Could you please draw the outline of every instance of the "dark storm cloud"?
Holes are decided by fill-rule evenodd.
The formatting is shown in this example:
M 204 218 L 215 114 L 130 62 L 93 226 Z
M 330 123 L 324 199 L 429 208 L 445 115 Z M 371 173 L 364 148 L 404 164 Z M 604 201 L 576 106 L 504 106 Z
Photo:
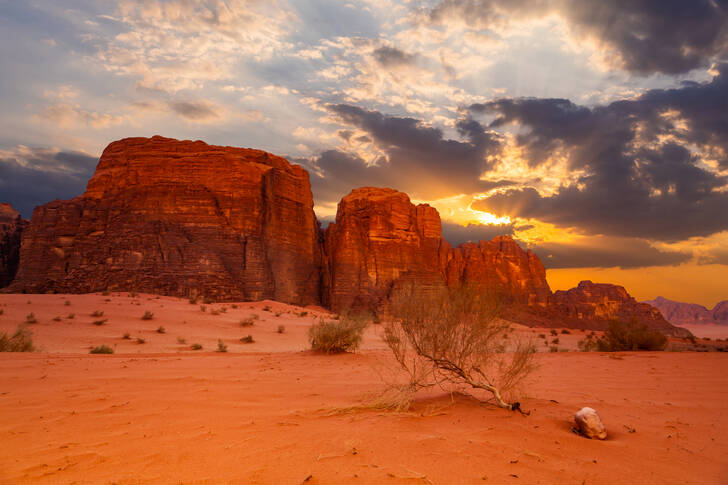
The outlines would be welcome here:
M 516 137 L 532 167 L 541 164 L 556 150 L 567 155 L 570 170 L 581 170 L 585 173 L 575 185 L 560 187 L 552 196 L 541 196 L 534 188 L 524 187 L 505 191 L 473 204 L 474 208 L 512 216 L 531 217 L 568 227 L 578 227 L 591 233 L 641 237 L 670 241 L 711 234 L 728 228 L 728 178 L 706 168 L 693 146 L 709 145 L 704 149 L 724 168 L 728 168 L 728 67 L 724 64 L 712 82 L 704 84 L 689 84 L 677 89 L 649 91 L 635 100 L 627 100 L 593 108 L 579 107 L 567 100 L 551 99 L 506 99 L 471 106 L 473 113 L 487 113 L 496 116 L 490 129 L 516 122 L 528 131 Z
M 725 55 L 728 51 L 728 0 L 630 0 L 591 2 L 580 0 L 443 0 L 430 13 L 431 20 L 436 23 L 446 23 L 453 18 L 458 18 L 475 27 L 487 28 L 507 23 L 510 18 L 534 18 L 556 13 L 565 19 L 575 33 L 592 38 L 619 56 L 622 65 L 626 70 L 642 74 L 663 73 L 672 74 L 683 73 L 695 68 L 708 66 L 711 60 Z
M 170 108 L 176 113 L 191 120 L 199 121 L 220 116 L 213 108 L 206 103 L 202 102 L 173 101 L 169 103 Z
M 393 47 L 383 46 L 374 50 L 373 54 L 375 59 L 380 66 L 388 68 L 413 64 L 415 61 L 415 56 Z
M 58 198 L 70 199 L 84 193 L 87 182 L 94 172 L 98 159 L 81 153 L 71 152 L 57 152 L 45 149 L 32 149 L 16 156 L 0 159 L 0 202 L 8 202 L 26 218 L 31 217 L 34 207 Z
M 485 157 L 500 151 L 500 138 L 497 134 L 485 131 L 480 123 L 468 118 L 460 120 L 456 125 L 463 142 L 445 138 L 442 130 L 424 125 L 419 119 L 390 116 L 348 105 L 340 104 L 326 107 L 344 124 L 362 130 L 387 157 L 370 166 L 357 155 L 334 150 L 324 151 L 313 163 L 311 181 L 318 203 L 335 201 L 354 188 L 364 186 L 386 186 L 403 191 L 414 197 L 429 200 L 462 193 L 471 193 L 511 183 L 507 181 L 489 182 L 479 180 L 480 175 L 487 169 Z M 345 139 L 351 138 L 352 132 L 345 132 Z M 295 160 L 300 163 L 307 165 L 305 161 Z
M 589 241 L 588 245 L 580 245 L 560 243 L 540 243 L 529 247 L 541 260 L 547 269 L 593 267 L 613 267 L 630 268 L 669 265 L 675 265 L 689 261 L 693 254 L 673 251 L 659 251 L 643 240 L 631 238 L 613 238 L 607 237 Z

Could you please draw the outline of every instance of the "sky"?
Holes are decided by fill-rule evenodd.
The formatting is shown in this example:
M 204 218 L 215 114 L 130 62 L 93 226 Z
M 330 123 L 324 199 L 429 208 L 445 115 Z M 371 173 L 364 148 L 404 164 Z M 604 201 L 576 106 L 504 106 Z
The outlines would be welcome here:
M 567 289 L 582 279 L 623 284 L 640 300 L 661 296 L 709 305 L 728 298 L 728 0 L 364 0 L 347 2 L 342 0 L 0 0 L 0 201 L 8 201 L 29 218 L 35 205 L 81 195 L 106 144 L 125 137 L 159 135 L 268 150 L 304 166 L 310 173 L 316 213 L 325 225 L 335 216 L 337 200 L 357 186 L 387 186 L 406 192 L 417 203 L 428 203 L 440 210 L 445 237 L 453 244 L 508 234 L 539 255 L 547 268 L 551 289 Z

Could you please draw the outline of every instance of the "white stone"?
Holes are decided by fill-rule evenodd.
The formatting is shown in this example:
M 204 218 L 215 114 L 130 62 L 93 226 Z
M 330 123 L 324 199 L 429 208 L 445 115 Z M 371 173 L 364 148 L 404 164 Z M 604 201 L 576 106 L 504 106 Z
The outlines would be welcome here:
M 576 424 L 577 430 L 584 436 L 591 439 L 595 438 L 602 440 L 606 438 L 607 434 L 605 427 L 597 412 L 593 409 L 588 407 L 584 407 L 575 414 L 574 417 Z

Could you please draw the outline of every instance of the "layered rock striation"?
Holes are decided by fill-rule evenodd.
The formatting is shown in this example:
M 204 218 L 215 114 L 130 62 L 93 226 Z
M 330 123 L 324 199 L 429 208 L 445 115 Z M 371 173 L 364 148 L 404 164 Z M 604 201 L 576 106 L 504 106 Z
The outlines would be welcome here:
M 0 203 L 0 288 L 8 286 L 14 278 L 18 268 L 20 257 L 21 238 L 23 233 L 29 222 L 21 217 L 21 216 L 10 204 L 4 203 Z
M 338 312 L 350 309 L 378 312 L 386 307 L 395 289 L 409 283 L 425 289 L 474 285 L 501 296 L 508 304 L 511 317 L 521 322 L 603 329 L 609 319 L 636 317 L 650 326 L 671 334 L 673 328 L 651 306 L 638 303 L 621 287 L 583 282 L 573 290 L 552 294 L 540 259 L 507 236 L 453 247 L 442 237 L 439 213 L 427 204 L 414 205 L 406 194 L 390 189 L 366 187 L 354 190 L 340 201 L 335 221 L 323 232 L 313 212 L 313 199 L 306 170 L 261 150 L 215 146 L 199 141 L 180 141 L 157 136 L 150 138 L 130 138 L 111 143 L 104 151 L 84 194 L 70 201 L 56 201 L 37 207 L 27 228 L 13 210 L 2 227 L 8 244 L 0 246 L 5 282 L 13 276 L 18 244 L 22 234 L 17 274 L 8 291 L 83 293 L 102 290 L 144 291 L 179 296 L 205 295 L 220 300 L 273 300 L 302 305 L 319 303 Z
M 576 328 L 591 328 L 598 329 L 605 328 L 611 320 L 627 320 L 634 319 L 652 329 L 671 335 L 684 335 L 685 331 L 670 324 L 657 309 L 646 303 L 641 303 L 637 301 L 621 286 L 611 284 L 595 283 L 587 280 L 580 282 L 577 287 L 564 291 L 556 291 L 553 296 L 553 310 L 556 318 L 562 318 L 565 326 Z
M 321 247 L 307 171 L 281 158 L 259 150 L 214 146 L 198 141 L 180 141 L 156 136 L 152 138 L 129 138 L 112 143 L 104 150 L 95 173 L 83 195 L 69 201 L 55 201 L 35 209 L 30 226 L 23 234 L 20 268 L 13 287 L 27 291 L 87 292 L 108 289 L 145 291 L 184 296 L 202 294 L 221 299 L 270 299 L 299 304 L 318 303 L 320 292 Z

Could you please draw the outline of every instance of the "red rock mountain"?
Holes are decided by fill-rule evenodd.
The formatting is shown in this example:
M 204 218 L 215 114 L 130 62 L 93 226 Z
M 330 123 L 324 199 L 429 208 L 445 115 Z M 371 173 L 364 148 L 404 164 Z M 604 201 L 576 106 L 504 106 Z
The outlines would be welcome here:
M 152 138 L 130 138 L 111 143 L 104 151 L 84 194 L 70 201 L 55 201 L 36 208 L 29 226 L 22 233 L 19 268 L 9 291 L 80 293 L 103 290 L 134 290 L 181 296 L 203 295 L 222 300 L 251 300 L 270 299 L 297 304 L 322 304 L 337 311 L 353 308 L 378 311 L 385 307 L 394 288 L 410 282 L 426 288 L 478 285 L 504 296 L 510 302 L 511 312 L 523 323 L 603 329 L 608 319 L 636 316 L 654 328 L 671 333 L 673 328 L 650 306 L 637 303 L 620 287 L 583 282 L 573 290 L 551 294 L 540 259 L 507 236 L 453 247 L 442 238 L 440 216 L 430 205 L 413 205 L 406 194 L 390 189 L 364 187 L 353 191 L 340 201 L 335 222 L 322 232 L 313 211 L 313 201 L 307 171 L 281 158 L 259 150 L 208 145 L 200 141 L 180 141 L 156 136 Z
M 35 209 L 29 229 L 23 233 L 20 268 L 11 289 L 31 291 L 86 292 L 108 289 L 137 290 L 184 296 L 200 293 L 222 299 L 274 299 L 288 303 L 307 304 L 319 302 L 321 259 L 318 222 L 313 211 L 313 201 L 307 171 L 281 158 L 259 150 L 214 146 L 198 141 L 179 141 L 156 136 L 152 138 L 131 138 L 111 143 L 103 152 L 96 171 L 83 195 L 69 201 L 55 201 Z
M 685 333 L 665 320 L 659 310 L 648 304 L 638 302 L 621 286 L 610 284 L 599 284 L 588 281 L 581 281 L 577 287 L 566 291 L 556 291 L 553 296 L 554 309 L 562 315 L 566 326 L 578 328 L 603 328 L 612 319 L 628 320 L 634 318 L 651 328 L 668 334 L 681 335 Z
M 520 306 L 547 307 L 551 293 L 546 280 L 544 267 L 533 253 L 521 249 L 512 238 L 505 236 L 478 243 L 467 243 L 455 248 L 442 238 L 440 217 L 435 209 L 426 204 L 414 205 L 406 194 L 391 189 L 364 187 L 353 191 L 342 199 L 338 207 L 336 219 L 325 231 L 325 252 L 328 263 L 324 279 L 325 285 L 324 304 L 338 311 L 350 307 L 377 311 L 384 306 L 394 289 L 399 285 L 415 282 L 419 287 L 432 288 L 448 286 L 479 285 L 504 296 L 513 304 Z
M 10 284 L 17 272 L 19 261 L 22 231 L 28 226 L 28 221 L 22 218 L 19 213 L 6 203 L 0 203 L 0 289 Z
M 661 297 L 644 302 L 658 309 L 668 322 L 678 325 L 687 324 L 728 324 L 728 300 L 720 302 L 710 311 L 702 305 L 678 302 Z

